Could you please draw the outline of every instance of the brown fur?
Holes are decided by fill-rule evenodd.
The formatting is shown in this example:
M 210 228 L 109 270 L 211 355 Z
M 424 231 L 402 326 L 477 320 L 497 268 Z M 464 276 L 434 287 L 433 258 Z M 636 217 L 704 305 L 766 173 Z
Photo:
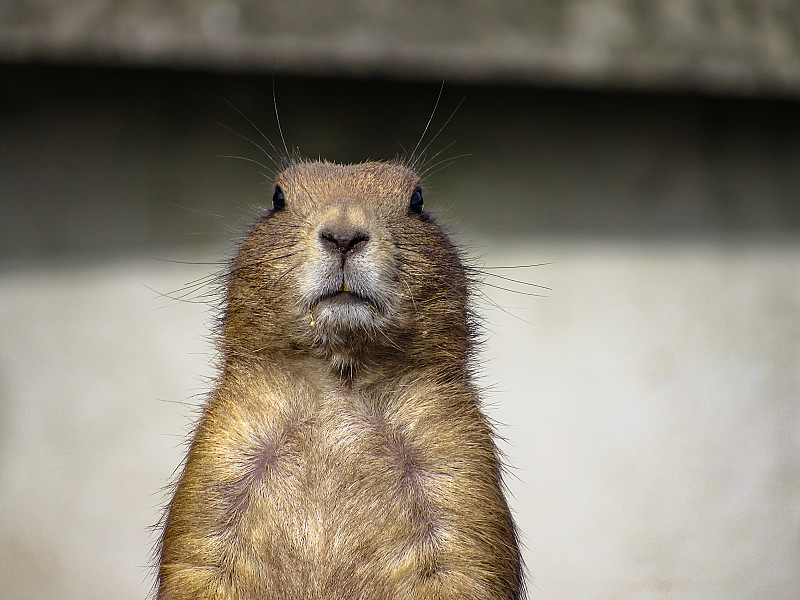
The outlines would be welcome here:
M 474 347 L 468 279 L 456 248 L 427 213 L 412 213 L 408 201 L 421 182 L 411 170 L 394 162 L 353 165 L 298 162 L 279 174 L 276 181 L 285 194 L 286 208 L 269 211 L 255 223 L 233 260 L 227 281 L 226 307 L 220 327 L 221 370 L 193 438 L 186 464 L 169 507 L 160 550 L 159 600 L 199 599 L 240 600 L 272 599 L 345 600 L 429 599 L 515 599 L 521 596 L 521 564 L 515 530 L 502 490 L 500 465 L 490 426 L 482 413 L 470 366 Z M 324 241 L 323 235 L 364 242 L 344 253 Z M 350 302 L 336 302 L 330 295 L 350 289 Z

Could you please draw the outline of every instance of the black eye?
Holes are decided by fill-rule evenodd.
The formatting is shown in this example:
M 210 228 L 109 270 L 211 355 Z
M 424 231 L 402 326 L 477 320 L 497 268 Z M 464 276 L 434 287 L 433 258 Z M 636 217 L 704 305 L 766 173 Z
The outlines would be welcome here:
M 413 193 L 410 200 L 409 208 L 411 212 L 418 214 L 422 212 L 423 206 L 423 197 L 420 189 L 418 187 Z
M 281 210 L 285 208 L 285 199 L 284 194 L 280 186 L 276 185 L 275 188 L 272 201 L 273 206 L 273 210 Z

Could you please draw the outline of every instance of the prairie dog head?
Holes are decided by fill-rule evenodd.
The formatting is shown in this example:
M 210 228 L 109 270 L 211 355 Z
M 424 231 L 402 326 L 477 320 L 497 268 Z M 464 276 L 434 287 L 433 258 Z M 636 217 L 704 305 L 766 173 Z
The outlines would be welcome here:
M 376 352 L 399 352 L 414 357 L 433 344 L 463 355 L 469 345 L 467 279 L 456 248 L 423 208 L 423 192 L 419 176 L 402 164 L 375 162 L 342 166 L 325 162 L 299 162 L 288 167 L 276 177 L 272 207 L 256 222 L 241 246 L 231 268 L 223 330 L 224 354 L 250 357 L 306 354 L 329 357 L 336 368 L 350 368 Z

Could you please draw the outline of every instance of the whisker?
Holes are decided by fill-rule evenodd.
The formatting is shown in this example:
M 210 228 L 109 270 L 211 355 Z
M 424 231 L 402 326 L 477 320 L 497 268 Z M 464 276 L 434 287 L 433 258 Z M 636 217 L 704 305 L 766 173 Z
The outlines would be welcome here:
M 459 159 L 470 156 L 472 155 L 467 153 L 465 154 L 458 155 L 444 159 L 429 167 L 426 166 L 425 177 L 429 177 L 448 167 Z
M 256 148 L 271 161 L 275 168 L 272 174 L 280 170 L 284 167 L 284 163 L 276 158 L 265 148 L 247 136 L 239 132 L 223 123 L 219 123 L 219 125 Z M 256 130 L 267 142 L 272 151 L 279 154 L 280 152 L 274 145 L 252 121 L 248 118 L 237 108 L 231 104 L 232 108 Z M 267 168 L 264 164 L 260 166 Z
M 251 163 L 259 167 L 264 170 L 257 169 L 253 169 L 260 175 L 266 179 L 270 178 L 271 173 L 269 172 L 269 168 L 261 162 L 251 158 L 235 155 L 218 155 L 217 154 L 218 158 L 222 158 L 240 160 L 249 163 Z
M 454 117 L 457 112 L 466 99 L 464 96 L 461 100 L 444 123 L 422 150 L 420 154 L 424 156 L 426 152 L 431 145 L 439 136 L 444 130 Z M 429 175 L 427 169 L 427 165 L 424 165 L 423 170 L 425 173 L 425 175 Z M 438 104 L 438 98 L 437 100 L 437 106 Z M 440 95 L 441 97 L 441 90 Z
M 412 157 L 416 155 L 417 150 L 424 139 L 427 132 L 431 124 L 437 109 L 442 96 L 445 83 L 443 80 L 438 94 L 434 107 L 425 126 L 422 134 L 411 152 Z M 424 154 L 424 150 L 423 148 L 422 154 Z
M 272 84 L 273 102 L 276 119 L 277 124 L 279 132 L 286 154 L 287 159 L 290 159 L 291 155 L 288 149 L 284 135 L 282 130 L 277 103 L 277 98 L 275 88 L 275 79 L 273 74 Z
M 493 299 L 487 294 L 483 291 L 479 289 L 478 292 L 482 298 L 486 301 L 492 306 L 507 315 L 515 319 L 521 320 L 523 322 L 529 325 L 534 326 L 531 322 L 523 318 L 518 315 L 512 313 L 506 308 L 501 305 Z
M 168 259 L 159 257 L 151 257 L 150 260 L 169 263 L 174 264 L 191 265 L 208 266 L 222 266 L 224 263 L 220 261 L 209 262 L 205 261 L 185 261 L 172 259 Z
M 491 273 L 487 273 L 479 269 L 476 272 L 487 276 L 518 284 L 537 288 L 549 291 L 552 291 L 552 288 L 543 285 L 531 283 L 495 274 Z
M 536 297 L 549 297 L 543 294 L 539 294 L 532 292 L 527 292 L 513 289 L 493 284 L 484 281 L 480 284 L 486 286 L 496 289 L 513 293 L 527 296 Z M 542 287 L 541 285 L 536 287 Z M 548 287 L 544 289 L 549 289 Z
M 556 264 L 553 262 L 546 262 L 542 263 L 539 263 L 523 265 L 511 265 L 501 266 L 481 267 L 484 269 L 507 269 L 530 268 L 546 266 Z

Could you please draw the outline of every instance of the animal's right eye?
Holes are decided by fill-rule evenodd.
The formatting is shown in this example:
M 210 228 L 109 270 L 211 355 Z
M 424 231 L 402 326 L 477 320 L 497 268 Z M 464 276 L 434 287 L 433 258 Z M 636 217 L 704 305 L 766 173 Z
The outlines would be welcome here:
M 283 192 L 280 186 L 276 185 L 275 188 L 272 200 L 273 210 L 281 210 L 285 208 L 285 197 Z
M 410 211 L 417 214 L 421 213 L 423 208 L 423 199 L 421 189 L 418 188 L 414 190 L 410 199 L 409 208 Z

